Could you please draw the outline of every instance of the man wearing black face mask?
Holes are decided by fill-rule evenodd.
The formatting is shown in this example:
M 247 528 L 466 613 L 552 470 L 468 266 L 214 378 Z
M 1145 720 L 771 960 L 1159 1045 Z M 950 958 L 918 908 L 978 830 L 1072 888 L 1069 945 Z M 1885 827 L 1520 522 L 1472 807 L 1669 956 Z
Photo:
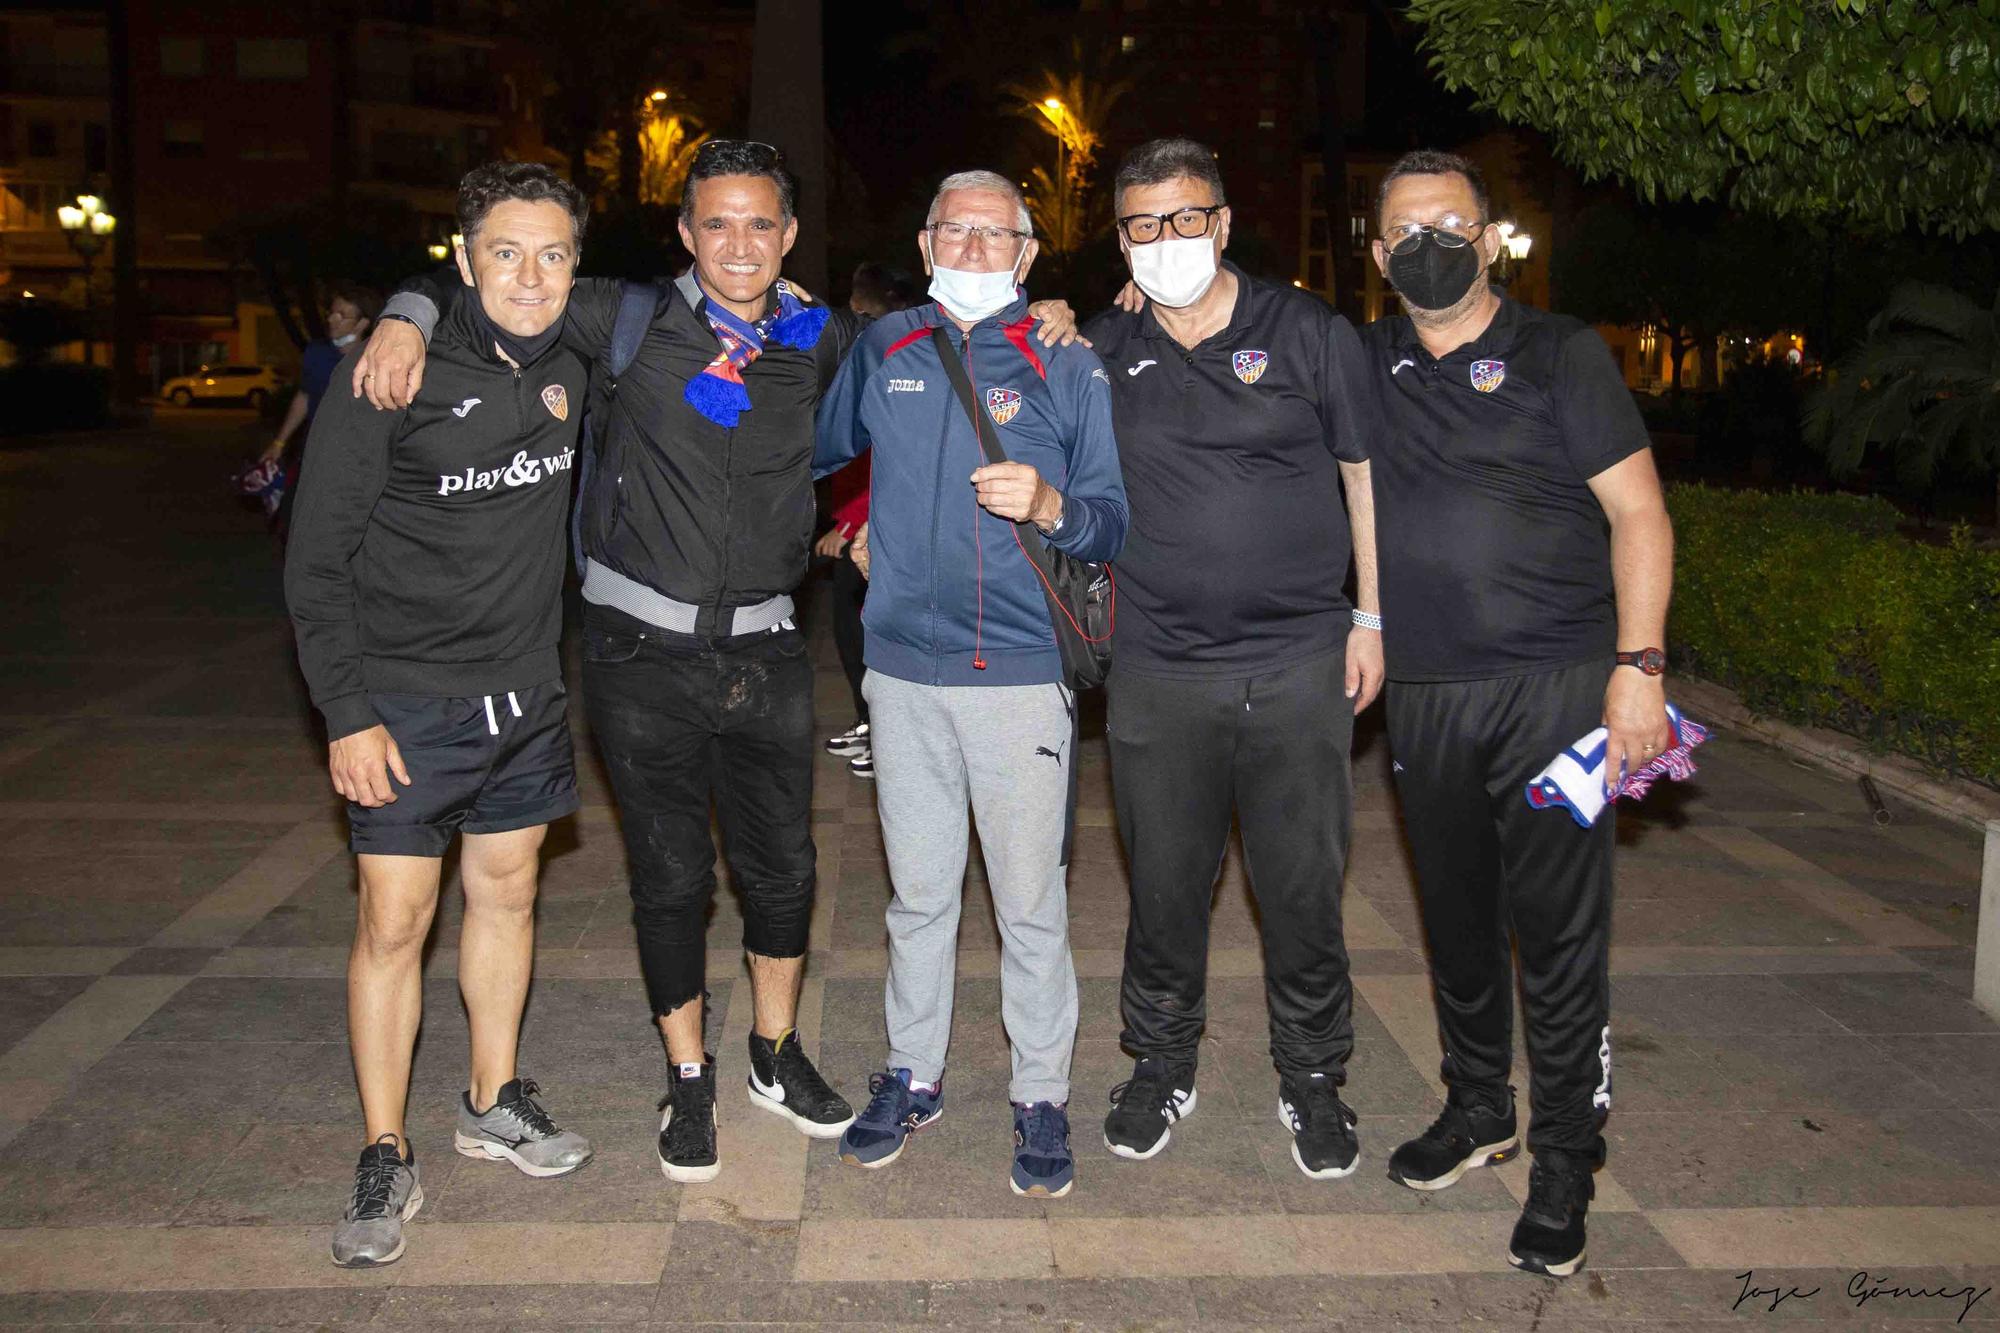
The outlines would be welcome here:
M 1383 430 L 1372 454 L 1391 749 L 1418 876 L 1442 1042 L 1447 1104 L 1433 1127 L 1392 1154 L 1390 1177 L 1420 1191 L 1449 1187 L 1469 1168 L 1508 1159 L 1520 1148 L 1509 1078 L 1512 1046 L 1509 929 L 1519 950 L 1531 1067 L 1530 1194 L 1508 1252 L 1514 1266 L 1559 1277 L 1576 1272 L 1585 1257 L 1585 1220 L 1611 1097 L 1608 964 L 1613 830 L 1609 809 L 1589 829 L 1529 807 L 1524 786 L 1550 759 L 1601 723 L 1608 728 L 1606 773 L 1636 769 L 1671 743 L 1664 708 L 1662 640 L 1671 585 L 1672 536 L 1642 421 L 1600 338 L 1580 322 L 1522 306 L 1481 279 L 1501 240 L 1478 167 L 1452 154 L 1408 153 L 1383 179 L 1374 256 L 1407 311 L 1363 330 L 1382 394 Z

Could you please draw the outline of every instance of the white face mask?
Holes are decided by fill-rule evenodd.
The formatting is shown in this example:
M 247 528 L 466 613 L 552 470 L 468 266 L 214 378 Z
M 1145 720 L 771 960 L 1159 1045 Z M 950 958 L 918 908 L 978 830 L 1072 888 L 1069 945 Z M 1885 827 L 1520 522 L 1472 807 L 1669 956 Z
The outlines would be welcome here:
M 332 346 L 343 348 L 353 343 L 358 337 L 357 333 L 348 333 L 331 339 Z
M 955 318 L 966 323 L 975 323 L 1002 311 L 1017 298 L 1014 271 L 976 272 L 934 266 L 929 294 Z
M 1170 308 L 1182 308 L 1197 302 L 1209 288 L 1219 271 L 1212 237 L 1189 238 L 1167 237 L 1148 244 L 1131 246 L 1128 253 L 1133 280 L 1152 302 Z

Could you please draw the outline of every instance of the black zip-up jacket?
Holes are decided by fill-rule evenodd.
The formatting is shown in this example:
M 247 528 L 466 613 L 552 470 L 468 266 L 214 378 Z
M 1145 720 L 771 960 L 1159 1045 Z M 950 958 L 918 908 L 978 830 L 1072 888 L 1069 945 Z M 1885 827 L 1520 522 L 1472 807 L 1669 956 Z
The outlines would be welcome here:
M 461 697 L 502 693 L 560 678 L 561 589 L 567 561 L 565 523 L 587 376 L 582 361 L 559 345 L 517 371 L 476 333 L 469 302 L 459 304 L 437 330 L 416 400 L 402 412 L 379 411 L 346 391 L 357 349 L 344 359 L 312 425 L 288 549 L 285 584 L 302 670 L 333 740 L 379 723 L 368 692 Z
M 580 512 L 580 536 L 586 557 L 680 601 L 701 607 L 694 633 L 713 635 L 721 613 L 793 591 L 805 576 L 816 513 L 810 469 L 816 405 L 860 329 L 859 318 L 836 309 L 813 349 L 769 345 L 742 374 L 752 405 L 734 429 L 715 425 L 684 400 L 684 389 L 721 350 L 702 310 L 689 304 L 673 281 L 660 280 L 654 313 L 636 359 L 612 389 L 606 363 L 623 285 L 615 278 L 578 280 L 565 310 L 564 343 L 591 361 L 600 391 L 592 420 L 598 454 Z M 422 277 L 409 281 L 387 309 L 423 327 L 440 298 L 458 299 L 456 291 Z

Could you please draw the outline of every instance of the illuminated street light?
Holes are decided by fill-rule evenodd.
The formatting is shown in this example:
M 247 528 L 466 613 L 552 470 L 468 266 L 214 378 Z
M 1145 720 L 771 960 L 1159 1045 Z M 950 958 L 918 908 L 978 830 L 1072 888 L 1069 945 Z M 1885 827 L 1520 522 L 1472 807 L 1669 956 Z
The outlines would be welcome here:
M 669 94 L 665 89 L 656 89 L 649 93 L 649 100 L 654 103 L 662 103 L 668 100 Z
M 443 262 L 450 253 L 450 247 L 442 242 L 432 243 L 428 248 L 429 255 L 434 261 Z
M 1509 258 L 1517 263 L 1527 260 L 1534 239 L 1528 234 L 1523 232 L 1513 232 L 1505 236 L 1504 247 Z
M 73 204 L 58 206 L 58 219 L 66 239 L 81 261 L 84 285 L 84 325 L 83 352 L 86 366 L 94 361 L 90 331 L 93 321 L 93 299 L 91 279 L 95 258 L 115 229 L 116 217 L 104 209 L 101 197 L 91 194 L 78 194 Z

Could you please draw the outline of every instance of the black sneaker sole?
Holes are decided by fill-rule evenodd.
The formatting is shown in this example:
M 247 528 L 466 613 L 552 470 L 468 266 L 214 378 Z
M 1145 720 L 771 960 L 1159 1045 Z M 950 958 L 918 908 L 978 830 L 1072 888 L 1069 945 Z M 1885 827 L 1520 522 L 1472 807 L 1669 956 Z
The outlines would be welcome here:
M 1520 1154 L 1520 1139 L 1516 1134 L 1504 1142 L 1476 1148 L 1452 1170 L 1430 1180 L 1418 1180 L 1398 1173 L 1393 1168 L 1386 1174 L 1392 1180 L 1416 1191 L 1435 1191 L 1447 1188 L 1458 1182 L 1467 1171 L 1480 1167 L 1497 1165 L 1512 1160 Z
M 1508 1257 L 1511 1265 L 1521 1271 L 1557 1278 L 1566 1278 L 1572 1276 L 1584 1266 L 1587 1251 L 1580 1251 L 1573 1259 L 1552 1262 L 1533 1256 L 1524 1259 L 1510 1251 Z

